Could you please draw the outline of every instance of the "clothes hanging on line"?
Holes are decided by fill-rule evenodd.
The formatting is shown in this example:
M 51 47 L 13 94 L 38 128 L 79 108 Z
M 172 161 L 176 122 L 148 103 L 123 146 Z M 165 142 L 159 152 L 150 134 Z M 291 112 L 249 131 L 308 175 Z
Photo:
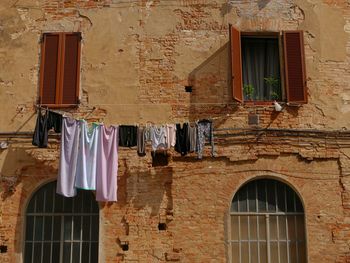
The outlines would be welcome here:
M 46 148 L 48 143 L 48 113 L 46 110 L 44 115 L 42 115 L 42 113 L 40 109 L 38 109 L 37 114 L 37 118 L 32 141 L 32 145 L 37 146 L 40 148 Z
M 208 140 L 211 145 L 211 153 L 213 157 L 214 155 L 214 143 L 213 128 L 212 121 L 208 120 L 202 120 L 197 123 L 197 153 L 198 159 L 202 158 L 203 151 L 206 140 Z
M 61 133 L 62 125 L 62 115 L 57 113 L 46 110 L 44 115 L 42 114 L 41 109 L 38 109 L 36 123 L 33 136 L 32 144 L 39 147 L 40 148 L 46 148 L 48 144 L 48 134 L 49 130 L 53 129 L 57 133 Z
M 176 125 L 174 124 L 166 124 L 165 128 L 166 130 L 166 134 L 167 148 L 170 149 L 170 148 L 175 146 L 176 142 Z
M 153 127 L 150 127 L 150 134 L 152 145 L 152 151 L 160 150 L 164 150 L 167 148 L 166 137 L 166 130 L 164 126 L 158 126 L 160 127 L 155 126 L 151 126 Z
M 119 128 L 119 146 L 124 147 L 132 147 L 137 145 L 137 126 L 127 125 L 120 125 Z
M 138 127 L 137 132 L 137 152 L 139 156 L 145 156 L 146 154 L 145 148 L 146 144 L 145 135 L 146 128 L 144 127 Z
M 118 126 L 105 127 L 104 125 L 99 125 L 100 133 L 100 145 L 98 149 L 97 171 L 96 184 L 96 201 L 117 201 L 117 183 L 118 161 Z
M 61 133 L 62 127 L 62 122 L 63 116 L 60 114 L 55 112 L 49 111 L 48 112 L 48 123 L 47 128 L 48 130 L 55 129 L 53 130 L 57 133 Z
M 180 124 L 176 124 L 176 139 L 175 150 L 181 154 L 183 156 L 187 154 L 190 148 L 189 138 L 188 133 L 188 123 L 184 123 L 182 127 L 181 126 Z
M 197 126 L 194 122 L 194 124 L 189 124 L 188 131 L 189 142 L 190 146 L 189 148 L 189 152 L 195 152 L 197 148 Z
M 96 190 L 96 174 L 97 170 L 96 168 L 98 156 L 98 150 L 100 137 L 99 136 L 99 124 L 93 123 L 91 128 L 89 128 L 85 120 L 79 120 L 80 134 L 79 145 L 77 167 L 76 174 L 75 187 L 87 190 Z
M 79 124 L 77 120 L 65 117 L 63 120 L 61 139 L 60 155 L 58 175 L 57 182 L 57 187 L 56 192 L 66 197 L 72 197 L 76 195 L 75 181 L 78 155 L 78 149 L 80 130 Z

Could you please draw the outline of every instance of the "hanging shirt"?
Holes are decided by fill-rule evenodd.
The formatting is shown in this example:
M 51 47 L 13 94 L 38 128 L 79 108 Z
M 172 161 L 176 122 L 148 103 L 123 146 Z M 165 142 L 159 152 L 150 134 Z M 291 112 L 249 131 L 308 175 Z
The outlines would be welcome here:
M 48 130 L 53 129 L 57 133 L 61 133 L 62 125 L 62 115 L 58 113 L 50 111 L 48 111 L 48 123 L 47 128 Z
M 175 146 L 176 142 L 176 125 L 174 124 L 168 124 L 165 126 L 166 132 L 166 136 L 167 148 L 170 149 L 170 148 Z
M 190 146 L 189 148 L 189 152 L 193 152 L 196 151 L 197 145 L 197 125 L 195 124 L 193 125 L 189 125 L 188 130 L 189 142 Z
M 100 128 L 97 166 L 96 191 L 96 201 L 117 201 L 117 183 L 118 161 L 118 126 L 112 126 L 108 128 L 103 125 L 99 125 L 99 130 Z
M 176 141 L 175 150 L 180 153 L 181 153 L 182 156 L 186 155 L 188 152 L 190 147 L 188 133 L 188 123 L 184 123 L 182 129 L 180 124 L 176 124 Z
M 144 127 L 138 127 L 137 132 L 137 152 L 139 156 L 144 156 L 146 155 L 145 150 L 145 134 L 146 128 Z
M 63 122 L 61 138 L 60 157 L 59 169 L 58 173 L 57 186 L 56 192 L 66 197 L 72 197 L 76 195 L 75 180 L 77 164 L 79 138 L 80 134 L 80 130 L 78 121 L 70 118 L 63 118 Z
M 126 147 L 132 147 L 137 145 L 137 128 L 136 126 L 126 125 L 122 125 L 120 126 L 119 127 L 119 146 Z
M 93 124 L 90 130 L 85 120 L 80 120 L 79 123 L 80 131 L 79 148 L 78 153 L 77 170 L 76 174 L 75 187 L 87 190 L 96 190 L 96 174 L 97 154 L 99 138 L 99 128 L 97 124 Z
M 47 130 L 48 124 L 48 112 L 47 110 L 43 116 L 40 109 L 39 109 L 37 113 L 37 118 L 33 136 L 32 143 L 35 146 L 37 146 L 41 148 L 46 148 L 48 143 L 48 128 Z
M 211 148 L 211 152 L 213 157 L 214 155 L 214 146 L 213 129 L 212 122 L 208 120 L 202 120 L 198 122 L 197 131 L 197 141 L 198 139 L 197 146 L 197 150 L 198 158 L 201 160 L 204 147 L 206 140 L 207 140 L 210 142 L 212 150 Z
M 144 130 L 144 137 L 145 143 L 151 141 L 151 128 L 150 126 L 146 126 Z
M 167 148 L 166 139 L 166 130 L 164 126 L 156 127 L 157 126 L 152 126 L 150 129 L 150 134 L 152 145 L 152 150 L 155 151 L 158 149 L 165 149 Z

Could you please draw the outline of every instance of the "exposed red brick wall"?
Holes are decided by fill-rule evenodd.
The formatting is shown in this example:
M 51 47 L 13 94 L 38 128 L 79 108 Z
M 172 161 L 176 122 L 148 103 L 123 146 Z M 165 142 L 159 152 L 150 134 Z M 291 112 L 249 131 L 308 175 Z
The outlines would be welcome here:
M 285 105 L 282 112 L 276 112 L 272 105 L 235 104 L 232 99 L 229 53 L 228 24 L 232 23 L 244 30 L 276 31 L 299 28 L 304 22 L 305 13 L 296 3 L 288 1 L 171 1 L 147 1 L 85 0 L 55 1 L 22 6 L 21 1 L 13 6 L 9 15 L 23 22 L 20 32 L 12 31 L 12 23 L 6 24 L 6 41 L 13 41 L 19 33 L 34 38 L 32 50 L 39 50 L 38 40 L 42 31 L 81 31 L 85 37 L 96 24 L 92 17 L 98 12 L 114 12 L 115 17 L 107 31 L 111 34 L 126 34 L 129 43 L 111 52 L 121 54 L 127 49 L 135 50 L 135 57 L 126 64 L 138 73 L 133 76 L 136 83 L 135 106 L 169 105 L 169 123 L 209 118 L 214 119 L 216 157 L 210 157 L 210 148 L 206 147 L 203 160 L 197 160 L 195 154 L 183 157 L 171 150 L 168 165 L 153 167 L 149 146 L 147 156 L 138 158 L 135 149 L 119 149 L 118 203 L 100 203 L 100 262 L 227 262 L 227 218 L 233 194 L 246 182 L 261 177 L 275 178 L 288 184 L 299 193 L 305 207 L 308 262 L 350 262 L 349 238 L 350 234 L 350 157 L 348 149 L 349 137 L 344 133 L 314 133 L 279 131 L 249 131 L 248 114 L 259 115 L 259 128 L 332 130 L 348 129 L 347 118 L 339 118 L 346 110 L 346 96 L 338 97 L 347 92 L 349 60 L 348 56 L 342 61 L 323 61 L 312 47 L 313 41 L 321 41 L 305 28 L 305 50 L 308 69 L 309 103 L 300 107 Z M 33 192 L 46 182 L 56 179 L 59 154 L 59 140 L 55 137 L 50 139 L 49 149 L 38 149 L 31 146 L 30 139 L 11 139 L 9 150 L 0 150 L 0 245 L 7 246 L 7 252 L 0 254 L 0 262 L 22 262 L 25 208 Z M 84 37 L 82 52 L 82 94 L 80 108 L 66 110 L 72 117 L 104 122 L 111 114 L 119 125 L 118 116 L 128 112 L 113 112 L 105 105 L 94 105 L 91 101 L 106 91 L 114 90 L 116 86 L 104 86 L 93 94 L 87 80 L 89 74 L 102 74 L 109 63 L 92 64 L 91 49 L 84 49 L 93 38 Z M 35 113 L 36 82 L 39 54 L 35 54 L 38 60 L 34 61 L 29 70 L 17 75 L 18 79 L 25 78 L 31 89 L 29 99 L 19 101 L 11 121 L 17 124 L 16 129 L 33 126 L 33 117 L 26 116 Z M 166 33 L 150 32 L 147 26 L 157 8 L 164 12 L 171 10 L 168 21 L 177 21 Z M 350 14 L 344 1 L 324 1 L 327 6 L 338 8 L 346 19 Z M 0 93 L 1 101 L 6 102 L 16 84 L 0 79 L 0 88 L 6 87 L 5 95 Z M 133 9 L 137 25 L 133 23 L 126 29 L 117 27 L 126 19 L 123 15 Z M 107 43 L 101 39 L 101 53 L 110 51 L 110 46 L 125 44 Z M 16 58 L 13 53 L 20 52 L 24 44 L 18 44 L 18 49 L 11 50 L 9 56 Z M 156 116 L 151 120 L 139 118 L 144 123 L 158 121 Z M 120 246 L 128 242 L 129 250 L 124 252 Z M 184 92 L 187 85 L 194 87 L 192 93 Z M 158 223 L 166 224 L 166 230 L 158 230 Z M 113 74 L 124 80 L 117 70 Z M 238 130 L 217 130 L 230 127 Z

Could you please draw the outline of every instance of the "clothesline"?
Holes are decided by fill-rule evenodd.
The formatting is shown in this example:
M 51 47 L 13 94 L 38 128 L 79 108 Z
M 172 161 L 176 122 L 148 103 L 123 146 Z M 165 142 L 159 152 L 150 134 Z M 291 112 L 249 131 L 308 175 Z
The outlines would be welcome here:
M 125 147 L 130 147 L 137 146 L 137 153 L 140 157 L 146 155 L 146 150 L 147 142 L 151 142 L 152 153 L 158 150 L 166 150 L 172 147 L 183 156 L 190 152 L 197 152 L 198 159 L 201 159 L 206 140 L 211 143 L 212 155 L 214 155 L 214 141 L 212 121 L 205 119 L 194 123 L 172 124 L 138 126 L 134 125 L 116 125 L 106 126 L 102 123 L 93 123 L 90 127 L 85 120 L 81 119 L 78 120 L 70 117 L 65 117 L 61 114 L 44 108 L 46 114 L 42 114 L 42 106 L 38 110 L 37 120 L 33 137 L 32 144 L 43 148 L 47 147 L 48 141 L 48 131 L 54 129 L 56 133 L 61 133 L 60 161 L 57 185 L 57 193 L 67 197 L 75 196 L 77 188 L 89 190 L 96 190 L 96 200 L 101 201 L 117 201 L 116 188 L 117 190 L 118 146 Z
M 68 116 L 72 118 L 74 118 L 73 114 L 65 111 L 62 112 L 60 111 L 49 109 L 48 107 L 44 107 L 40 105 L 36 105 L 37 109 L 39 109 L 55 113 L 60 114 L 63 116 Z M 152 121 L 148 121 L 139 123 L 134 122 L 133 125 L 137 126 L 150 125 L 164 125 L 164 123 L 156 123 Z M 212 121 L 215 120 L 217 120 L 229 117 L 235 115 L 233 114 L 226 114 L 222 116 L 212 117 L 211 115 L 208 119 Z M 81 119 L 85 119 L 86 117 L 91 115 L 92 113 L 96 108 L 94 106 L 91 113 L 89 113 L 84 117 Z M 197 121 L 192 121 L 192 123 L 195 123 L 199 121 L 199 119 L 195 120 Z M 187 122 L 190 123 L 190 122 L 191 121 Z M 129 125 L 131 125 L 130 123 Z
M 65 111 L 61 111 L 50 109 L 47 107 L 45 107 L 40 105 L 36 105 L 36 108 L 39 109 L 54 113 L 56 113 L 61 115 L 64 117 L 70 117 L 74 119 L 75 119 L 73 115 L 73 114 L 70 113 Z M 135 122 L 132 124 L 128 124 L 126 125 L 143 126 L 154 125 L 158 126 L 165 125 L 164 123 L 156 123 L 152 121 L 145 121 L 147 122 L 143 122 L 139 123 Z M 226 115 L 218 117 L 209 117 L 208 120 L 215 120 L 219 119 L 223 117 L 228 117 L 232 115 L 230 114 L 226 114 Z M 196 121 L 192 121 L 192 123 L 196 123 L 201 120 L 197 119 Z M 111 126 L 116 125 L 124 125 L 122 124 L 114 124 Z M 93 110 L 97 109 L 94 106 Z M 191 121 L 186 122 L 189 123 L 191 123 Z M 91 113 L 87 114 L 90 115 L 91 115 Z M 66 115 L 69 114 L 69 116 Z M 107 105 L 109 104 L 104 104 Z M 80 118 L 83 119 L 85 118 Z M 102 122 L 101 124 L 103 124 Z

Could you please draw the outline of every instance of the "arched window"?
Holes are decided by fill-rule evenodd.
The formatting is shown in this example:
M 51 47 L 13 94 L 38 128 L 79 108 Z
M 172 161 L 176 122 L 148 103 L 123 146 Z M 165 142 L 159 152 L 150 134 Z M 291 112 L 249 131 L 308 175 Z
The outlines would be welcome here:
M 55 193 L 56 187 L 56 182 L 52 182 L 43 186 L 34 194 L 29 203 L 26 211 L 25 240 L 24 263 L 65 263 L 88 262 L 93 263 L 98 262 L 99 211 L 98 206 L 92 193 L 89 191 L 78 190 L 77 196 L 73 198 L 67 198 Z
M 230 232 L 229 236 L 230 254 L 230 263 L 306 263 L 306 250 L 304 216 L 304 210 L 301 202 L 297 194 L 288 186 L 278 181 L 269 179 L 259 179 L 250 182 L 243 186 L 235 195 L 232 202 L 230 212 Z

